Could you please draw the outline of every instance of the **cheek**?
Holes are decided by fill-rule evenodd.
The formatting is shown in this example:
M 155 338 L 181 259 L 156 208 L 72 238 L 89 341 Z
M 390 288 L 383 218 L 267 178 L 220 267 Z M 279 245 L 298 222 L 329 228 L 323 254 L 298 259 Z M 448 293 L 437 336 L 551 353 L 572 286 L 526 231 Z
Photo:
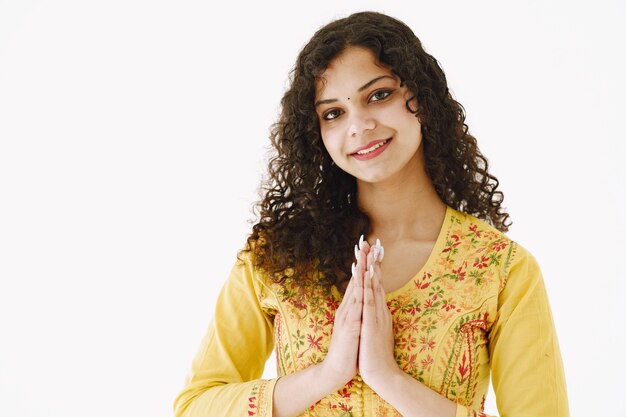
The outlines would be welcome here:
M 340 142 L 336 139 L 337 134 L 330 129 L 321 129 L 321 135 L 323 143 L 328 152 L 332 156 L 338 152 L 340 147 Z
M 405 101 L 399 101 L 387 115 L 387 119 L 397 126 L 402 126 L 403 129 L 416 130 L 421 132 L 421 125 L 418 119 L 414 113 L 412 113 L 406 108 Z M 412 109 L 415 109 L 417 105 L 413 100 L 409 105 L 410 105 Z

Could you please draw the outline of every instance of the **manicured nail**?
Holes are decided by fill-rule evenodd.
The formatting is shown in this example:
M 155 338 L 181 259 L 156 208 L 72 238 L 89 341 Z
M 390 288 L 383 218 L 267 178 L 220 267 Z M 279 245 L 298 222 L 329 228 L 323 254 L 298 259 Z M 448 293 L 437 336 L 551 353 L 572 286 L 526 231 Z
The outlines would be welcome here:
M 376 261 L 378 260 L 378 256 L 380 252 L 379 253 L 379 248 L 378 246 L 374 246 L 373 249 L 373 260 Z
M 358 262 L 359 259 L 358 252 L 358 248 L 356 244 L 355 247 L 355 257 Z
M 354 262 L 353 261 L 351 268 L 352 276 L 356 276 L 356 267 Z
M 380 241 L 381 240 L 377 239 L 376 240 L 375 246 L 379 248 L 380 248 L 381 244 L 380 245 Z
M 359 239 L 359 246 L 358 244 L 359 249 L 360 249 L 364 248 L 362 247 L 364 240 L 364 235 L 362 234 Z
M 383 262 L 382 261 L 384 257 L 384 247 L 382 246 L 381 245 L 380 250 L 379 262 Z
M 373 278 L 374 272 L 373 264 L 372 266 L 371 264 L 369 270 L 370 274 L 370 278 Z

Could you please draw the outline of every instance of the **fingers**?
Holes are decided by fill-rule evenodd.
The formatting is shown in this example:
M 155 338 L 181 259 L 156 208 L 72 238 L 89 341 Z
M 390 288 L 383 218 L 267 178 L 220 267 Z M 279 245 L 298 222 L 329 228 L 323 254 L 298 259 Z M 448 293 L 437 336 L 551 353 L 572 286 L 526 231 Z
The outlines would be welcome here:
M 364 308 L 367 309 L 363 311 L 364 323 L 382 323 L 385 318 L 385 314 L 389 312 L 386 302 L 386 294 L 382 282 L 382 274 L 380 258 L 377 254 L 382 254 L 382 248 L 378 239 L 376 244 L 369 253 L 366 260 L 367 268 L 364 278 Z
M 348 301 L 352 295 L 354 286 L 354 277 L 355 276 L 351 277 L 345 290 L 341 301 L 340 304 L 335 313 L 335 317 L 337 318 L 339 317 L 343 317 L 343 313 L 349 301 Z
M 363 325 L 367 326 L 371 325 L 375 325 L 377 322 L 377 300 L 377 296 L 374 290 L 373 283 L 374 274 L 372 265 L 366 272 L 364 278 L 363 303 Z
M 384 290 L 382 286 L 380 265 L 383 255 L 383 249 L 379 240 L 372 246 L 365 240 L 362 234 L 354 248 L 356 263 L 352 264 L 351 272 L 352 276 L 344 295 L 344 301 L 340 307 L 342 312 L 346 309 L 345 313 L 346 319 L 354 320 L 363 318 L 363 321 L 368 320 L 374 323 L 380 318 L 382 306 L 386 308 L 386 303 Z
M 381 244 L 379 239 L 376 239 L 375 245 L 371 247 L 370 253 L 374 254 L 373 255 L 373 261 L 376 262 L 382 262 L 384 255 L 384 249 L 382 245 Z
M 357 270 L 363 273 L 365 272 L 367 266 L 366 263 L 366 258 L 371 248 L 368 242 L 364 239 L 364 235 L 361 235 L 358 242 L 355 246 L 354 251 L 355 251 L 356 265 Z
M 365 272 L 366 264 L 366 259 L 367 253 L 366 251 L 365 253 L 363 249 L 360 249 L 358 245 L 355 245 L 355 251 L 356 267 L 356 271 L 361 277 L 364 272 Z M 364 242 L 361 246 L 362 247 L 368 243 Z
M 358 247 L 366 253 L 368 253 L 370 248 L 370 246 L 368 242 L 364 239 L 364 235 L 361 235 L 359 239 Z
M 363 309 L 363 280 L 358 277 L 354 277 L 354 292 L 352 296 L 353 302 L 353 308 L 349 311 L 354 314 L 354 319 L 361 321 L 361 316 Z
M 348 299 L 346 299 L 347 303 L 348 312 L 346 314 L 346 321 L 361 322 L 363 303 L 363 289 L 362 280 L 357 276 L 352 276 L 351 281 L 352 289 Z
M 343 296 L 343 299 L 338 309 L 336 314 L 345 319 L 349 316 L 353 318 L 358 314 L 360 320 L 363 289 L 362 288 L 362 274 L 357 269 L 356 265 L 353 263 L 351 267 L 352 274 Z

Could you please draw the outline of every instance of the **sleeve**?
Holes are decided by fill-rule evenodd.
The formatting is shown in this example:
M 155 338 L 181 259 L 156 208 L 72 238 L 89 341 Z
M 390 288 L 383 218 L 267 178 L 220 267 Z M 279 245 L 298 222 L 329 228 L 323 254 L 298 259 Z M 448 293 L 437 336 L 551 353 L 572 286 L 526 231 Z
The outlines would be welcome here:
M 517 243 L 513 243 L 517 248 L 517 255 L 511 264 L 505 284 L 498 297 L 498 311 L 495 322 L 489 334 L 489 346 L 491 366 L 491 373 L 498 411 L 502 417 L 565 417 L 569 416 L 569 410 L 563 366 L 555 328 L 541 271 L 534 257 Z M 489 417 L 485 414 L 478 413 L 466 407 L 457 405 L 456 417 Z
M 175 417 L 241 416 L 272 417 L 273 391 L 278 378 L 267 380 L 260 379 L 266 362 L 274 346 L 273 335 L 273 319 L 261 308 L 255 286 L 260 284 L 256 280 L 250 259 L 243 254 L 243 263 L 238 261 L 232 269 L 229 277 L 221 290 L 216 303 L 215 314 L 209 325 L 208 330 L 192 363 L 192 368 L 186 379 L 184 388 L 174 401 Z

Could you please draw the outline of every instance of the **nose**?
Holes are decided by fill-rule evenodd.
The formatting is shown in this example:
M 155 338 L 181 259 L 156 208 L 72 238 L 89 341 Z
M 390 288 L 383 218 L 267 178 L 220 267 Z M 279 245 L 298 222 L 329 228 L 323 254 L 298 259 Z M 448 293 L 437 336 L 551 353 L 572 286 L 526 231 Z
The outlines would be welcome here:
M 353 109 L 349 117 L 349 122 L 348 133 L 350 137 L 356 137 L 364 135 L 368 131 L 373 130 L 376 126 L 375 120 L 370 113 L 363 109 Z

